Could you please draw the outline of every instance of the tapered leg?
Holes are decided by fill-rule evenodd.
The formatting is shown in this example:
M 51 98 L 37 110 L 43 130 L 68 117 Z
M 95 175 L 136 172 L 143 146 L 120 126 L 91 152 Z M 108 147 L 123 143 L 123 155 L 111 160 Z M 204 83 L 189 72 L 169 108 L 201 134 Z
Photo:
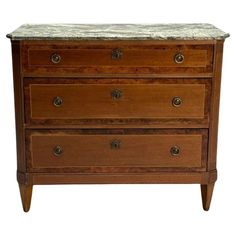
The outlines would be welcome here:
M 202 202 L 203 208 L 206 212 L 207 211 L 209 210 L 212 197 L 214 187 L 214 183 L 210 183 L 212 184 L 202 185 L 201 184 L 201 188 Z
M 19 184 L 20 191 L 22 204 L 24 212 L 28 212 L 30 208 L 31 200 L 33 185 L 27 185 Z

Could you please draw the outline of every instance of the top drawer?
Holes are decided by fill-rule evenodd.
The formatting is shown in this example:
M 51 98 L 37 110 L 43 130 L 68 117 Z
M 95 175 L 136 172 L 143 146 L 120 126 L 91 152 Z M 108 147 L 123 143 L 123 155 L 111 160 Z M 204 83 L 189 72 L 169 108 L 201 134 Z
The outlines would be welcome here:
M 33 75 L 50 76 L 61 76 L 85 74 L 128 74 L 152 74 L 183 75 L 188 76 L 192 74 L 204 75 L 211 74 L 213 66 L 213 45 L 162 45 L 146 41 L 140 42 L 123 41 L 83 42 L 76 41 L 68 42 L 35 42 L 25 41 L 22 46 L 23 64 L 23 74 L 33 76 Z

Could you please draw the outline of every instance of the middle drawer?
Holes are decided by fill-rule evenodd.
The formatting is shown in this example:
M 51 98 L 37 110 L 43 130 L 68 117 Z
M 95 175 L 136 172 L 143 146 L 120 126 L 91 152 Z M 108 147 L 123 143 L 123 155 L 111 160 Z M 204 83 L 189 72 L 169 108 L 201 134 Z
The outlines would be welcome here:
M 201 120 L 206 119 L 208 115 L 207 103 L 209 94 L 208 84 L 204 83 L 171 83 L 133 84 L 105 84 L 93 83 L 89 84 L 77 83 L 55 83 L 51 84 L 43 83 L 33 83 L 27 85 L 25 89 L 26 107 L 27 114 L 26 115 L 27 121 L 34 122 L 38 120 L 58 120 L 68 122 L 68 120 L 93 119 L 165 119 L 178 121 L 180 119 L 195 120 L 193 119 Z

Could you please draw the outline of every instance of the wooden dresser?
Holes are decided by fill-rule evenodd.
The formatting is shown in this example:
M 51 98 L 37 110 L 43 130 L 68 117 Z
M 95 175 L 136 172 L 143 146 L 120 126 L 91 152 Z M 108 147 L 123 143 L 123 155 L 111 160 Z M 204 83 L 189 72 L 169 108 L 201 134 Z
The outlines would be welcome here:
M 229 35 L 209 24 L 160 24 L 158 25 L 24 25 L 6 37 L 11 38 L 12 48 L 16 122 L 17 152 L 17 176 L 24 211 L 29 211 L 33 185 L 50 184 L 81 184 L 100 183 L 104 184 L 165 183 L 176 183 L 200 184 L 204 210 L 209 210 L 214 184 L 217 178 L 216 162 L 218 117 L 223 46 L 224 40 Z

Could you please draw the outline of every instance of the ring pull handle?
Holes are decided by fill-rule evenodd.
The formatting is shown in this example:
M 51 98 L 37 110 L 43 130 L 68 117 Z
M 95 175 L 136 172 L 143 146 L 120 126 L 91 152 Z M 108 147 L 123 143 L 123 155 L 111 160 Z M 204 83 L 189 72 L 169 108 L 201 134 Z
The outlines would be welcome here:
M 175 107 L 180 107 L 181 106 L 183 101 L 182 100 L 180 97 L 174 97 L 172 100 L 172 105 Z
M 114 150 L 120 149 L 121 147 L 121 141 L 119 140 L 115 140 L 117 139 L 113 140 L 110 142 L 110 148 Z
M 53 101 L 53 105 L 56 107 L 60 107 L 62 105 L 63 101 L 60 97 L 59 98 L 58 96 L 54 98 Z
M 123 54 L 122 50 L 118 48 L 114 48 L 116 49 L 112 49 L 111 56 L 112 59 L 115 60 L 121 59 L 121 58 Z
M 170 152 L 172 156 L 179 156 L 180 152 L 180 148 L 177 146 L 173 146 L 172 148 L 171 146 Z
M 57 157 L 61 155 L 63 152 L 62 148 L 60 146 L 56 146 L 53 148 L 53 152 L 54 156 L 58 156 Z
M 180 64 L 184 62 L 184 55 L 180 53 L 179 53 L 175 55 L 174 58 L 175 63 Z
M 59 54 L 55 53 L 51 55 L 51 62 L 55 64 L 58 64 L 61 60 L 61 56 Z

